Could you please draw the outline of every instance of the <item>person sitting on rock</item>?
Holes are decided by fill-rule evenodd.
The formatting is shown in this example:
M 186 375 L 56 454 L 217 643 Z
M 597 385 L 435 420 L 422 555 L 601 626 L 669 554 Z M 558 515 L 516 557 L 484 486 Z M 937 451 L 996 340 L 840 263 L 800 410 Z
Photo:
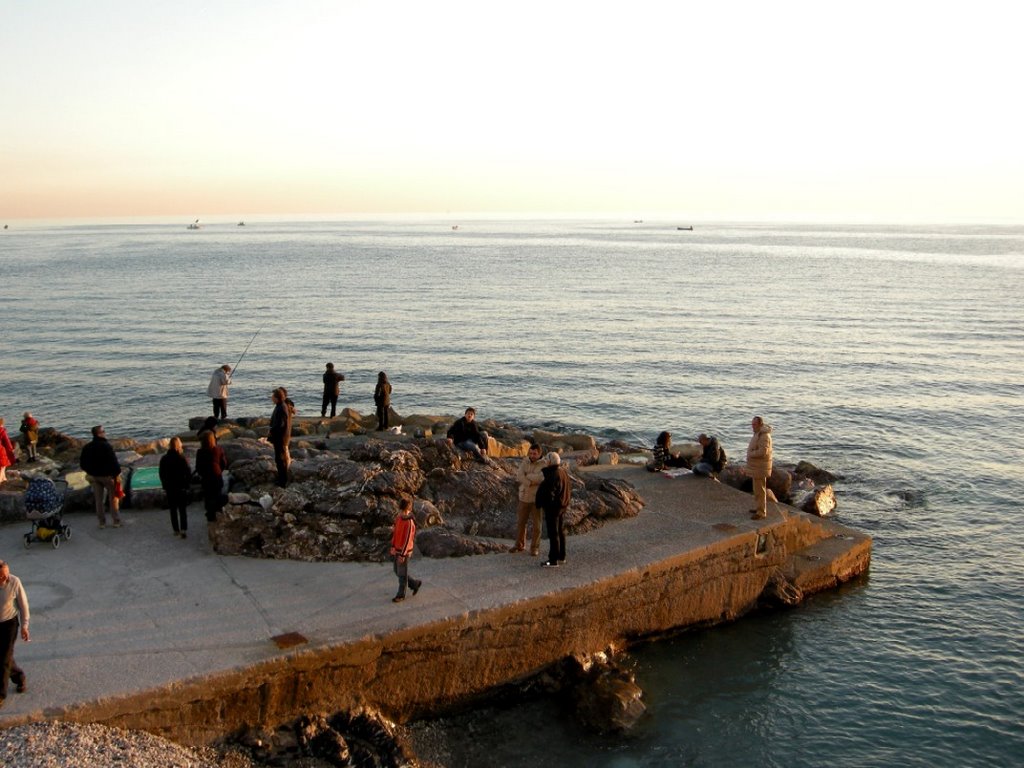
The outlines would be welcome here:
M 653 460 L 647 464 L 647 470 L 654 472 L 661 471 L 667 468 L 689 468 L 689 464 L 686 459 L 672 452 L 671 447 L 671 435 L 668 431 L 663 431 L 658 435 L 653 451 Z
M 486 464 L 490 463 L 487 453 L 488 437 L 486 433 L 481 431 L 475 421 L 476 412 L 474 408 L 470 407 L 465 410 L 465 415 L 454 422 L 447 432 L 447 439 L 450 444 L 460 449 L 472 452 L 478 461 Z
M 722 471 L 727 462 L 726 454 L 716 437 L 701 433 L 698 437 L 698 441 L 702 448 L 702 455 L 699 461 L 693 466 L 692 471 L 696 474 L 702 476 L 716 478 L 718 473 Z

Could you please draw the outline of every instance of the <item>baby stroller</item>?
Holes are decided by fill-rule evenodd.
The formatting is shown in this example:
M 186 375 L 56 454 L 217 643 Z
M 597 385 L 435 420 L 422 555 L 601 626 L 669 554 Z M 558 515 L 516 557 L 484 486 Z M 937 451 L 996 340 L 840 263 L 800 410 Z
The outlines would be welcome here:
M 46 477 L 36 477 L 30 481 L 23 498 L 27 519 L 32 522 L 32 530 L 24 535 L 24 542 L 27 549 L 33 541 L 50 542 L 55 550 L 59 547 L 61 540 L 70 540 L 72 533 L 70 525 L 65 525 L 62 520 L 62 513 L 67 486 L 65 481 L 56 482 Z

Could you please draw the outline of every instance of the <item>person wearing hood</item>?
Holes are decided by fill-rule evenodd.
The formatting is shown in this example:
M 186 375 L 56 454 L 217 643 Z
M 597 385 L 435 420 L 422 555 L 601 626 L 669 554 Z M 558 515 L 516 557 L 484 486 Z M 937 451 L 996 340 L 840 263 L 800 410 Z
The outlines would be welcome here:
M 547 455 L 547 465 L 542 470 L 543 478 L 537 490 L 536 505 L 544 512 L 550 543 L 548 559 L 540 564 L 544 567 L 556 567 L 566 560 L 566 549 L 564 525 L 566 511 L 571 501 L 572 483 L 558 453 L 552 452 Z
M 772 427 L 764 422 L 761 416 L 755 416 L 752 420 L 751 424 L 753 435 L 748 445 L 746 454 L 747 474 L 751 477 L 753 484 L 753 493 L 755 501 L 755 509 L 751 510 L 752 519 L 764 519 L 767 515 L 767 479 L 772 475 L 773 446 L 772 441 Z
M 28 462 L 35 462 L 37 459 L 37 448 L 39 429 L 39 423 L 30 412 L 25 412 L 20 426 L 20 430 L 24 437 L 24 443 L 28 458 Z

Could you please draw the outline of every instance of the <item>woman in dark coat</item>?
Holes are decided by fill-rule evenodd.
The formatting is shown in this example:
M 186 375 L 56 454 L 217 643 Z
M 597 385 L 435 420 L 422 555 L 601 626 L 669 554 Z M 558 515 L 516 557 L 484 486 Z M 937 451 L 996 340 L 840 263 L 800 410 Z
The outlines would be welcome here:
M 388 429 L 389 412 L 391 401 L 392 386 L 389 381 L 385 372 L 381 371 L 378 375 L 378 379 L 374 394 L 374 398 L 378 423 L 377 430 L 383 431 Z
M 283 488 L 287 486 L 288 480 L 288 467 L 290 463 L 289 445 L 291 434 L 293 412 L 288 403 L 287 390 L 283 387 L 275 389 L 272 393 L 272 399 L 275 405 L 270 421 L 268 438 L 274 449 L 275 463 L 277 470 L 277 485 Z
M 192 471 L 184 454 L 180 438 L 175 437 L 171 439 L 168 451 L 161 459 L 159 466 L 160 481 L 166 495 L 174 535 L 187 538 L 187 508 L 191 483 Z
M 223 491 L 223 473 L 227 468 L 228 464 L 223 449 L 216 444 L 216 438 L 213 432 L 207 431 L 200 435 L 201 446 L 196 455 L 196 471 L 201 479 L 206 519 L 212 523 L 216 518 L 217 513 L 222 509 L 226 502 L 226 498 Z

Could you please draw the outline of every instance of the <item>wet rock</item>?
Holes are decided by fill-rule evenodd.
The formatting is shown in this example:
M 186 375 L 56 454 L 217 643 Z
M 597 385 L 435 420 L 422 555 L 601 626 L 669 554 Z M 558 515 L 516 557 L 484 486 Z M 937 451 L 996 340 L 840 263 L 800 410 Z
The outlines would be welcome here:
M 781 572 L 776 570 L 771 575 L 758 599 L 758 604 L 765 608 L 792 607 L 800 604 L 804 598 L 802 590 L 794 584 L 787 580 Z
M 836 509 L 837 505 L 833 487 L 829 485 L 813 486 L 809 488 L 801 488 L 793 493 L 792 504 L 806 512 L 820 517 L 824 517 L 830 514 Z
M 601 654 L 599 659 L 582 661 L 578 681 L 572 688 L 572 699 L 575 717 L 586 729 L 599 734 L 624 734 L 633 730 L 647 711 L 642 699 L 643 691 L 636 683 L 634 674 L 616 663 L 611 658 Z

